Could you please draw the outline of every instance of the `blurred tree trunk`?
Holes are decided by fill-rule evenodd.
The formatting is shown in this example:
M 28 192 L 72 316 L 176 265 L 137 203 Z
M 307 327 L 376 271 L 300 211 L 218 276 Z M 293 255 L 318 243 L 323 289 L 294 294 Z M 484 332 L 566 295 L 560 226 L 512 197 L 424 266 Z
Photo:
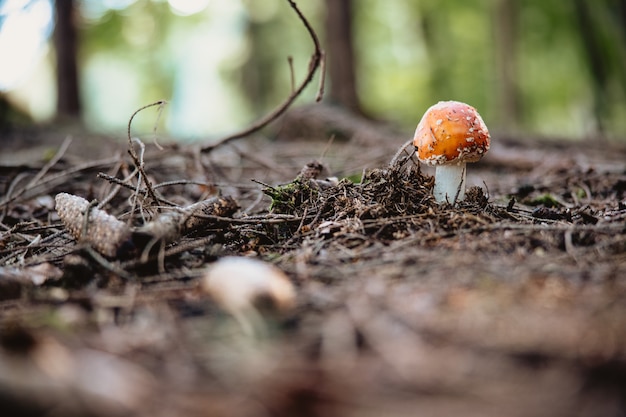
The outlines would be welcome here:
M 438 8 L 436 2 L 419 2 L 418 24 L 421 26 L 421 30 L 428 57 L 428 62 L 429 90 L 425 95 L 436 99 L 447 100 L 454 96 L 449 80 L 450 78 L 450 64 L 447 47 L 447 26 L 442 26 L 443 21 L 443 14 Z
M 517 71 L 518 63 L 517 58 L 518 30 L 518 2 L 514 0 L 500 0 L 495 4 L 494 23 L 495 54 L 497 77 L 497 96 L 498 118 L 501 125 L 509 129 L 514 129 L 519 126 L 521 109 L 519 92 L 517 84 L 518 76 Z
M 593 82 L 594 108 L 594 114 L 596 122 L 596 126 L 599 133 L 604 132 L 603 119 L 603 115 L 606 109 L 606 92 L 605 90 L 608 79 L 608 72 L 601 51 L 602 46 L 589 9 L 590 6 L 583 0 L 575 0 L 574 4 L 578 21 L 581 36 Z
M 54 43 L 56 52 L 57 66 L 57 117 L 80 117 L 81 111 L 78 77 L 77 52 L 77 30 L 75 22 L 75 4 L 74 0 L 55 0 L 56 21 L 54 35 Z
M 625 45 L 626 35 L 626 30 L 624 26 L 626 22 L 626 0 L 606 1 L 575 0 L 573 3 L 578 21 L 579 31 L 586 56 L 586 61 L 593 81 L 594 113 L 598 133 L 603 134 L 606 130 L 606 125 L 614 109 L 612 105 L 621 88 L 622 97 L 626 96 L 626 49 Z
M 326 39 L 326 54 L 328 75 L 330 79 L 330 86 L 329 97 L 331 102 L 339 105 L 355 113 L 361 114 L 362 112 L 357 92 L 356 81 L 355 59 L 352 29 L 352 0 L 326 0 L 326 17 L 325 21 Z

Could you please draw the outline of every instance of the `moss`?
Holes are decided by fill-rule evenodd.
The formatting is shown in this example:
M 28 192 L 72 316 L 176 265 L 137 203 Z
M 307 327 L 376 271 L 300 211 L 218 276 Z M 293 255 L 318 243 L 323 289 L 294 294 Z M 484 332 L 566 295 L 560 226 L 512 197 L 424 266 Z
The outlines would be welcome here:
M 545 193 L 532 199 L 528 203 L 529 205 L 536 206 L 542 205 L 546 207 L 558 207 L 562 205 L 553 195 L 549 193 Z
M 272 200 L 270 207 L 271 212 L 283 214 L 299 214 L 301 208 L 305 202 L 309 201 L 317 195 L 318 190 L 311 187 L 308 181 L 303 181 L 296 179 L 287 184 L 264 188 L 263 193 L 269 196 Z

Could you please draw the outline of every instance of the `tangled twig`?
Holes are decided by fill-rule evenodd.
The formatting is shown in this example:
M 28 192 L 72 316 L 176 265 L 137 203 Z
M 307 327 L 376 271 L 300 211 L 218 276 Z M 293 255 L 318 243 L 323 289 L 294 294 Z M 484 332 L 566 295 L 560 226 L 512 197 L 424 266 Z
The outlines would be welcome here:
M 131 116 L 128 123 L 127 135 L 128 137 L 128 144 L 129 148 L 128 151 L 146 187 L 148 194 L 153 201 L 158 204 L 158 199 L 153 189 L 151 182 L 147 176 L 144 168 L 143 157 L 140 158 L 134 148 L 133 140 L 131 137 L 131 125 L 134 118 L 141 111 L 154 106 L 159 106 L 160 111 L 167 102 L 163 100 L 160 100 L 144 106 L 136 110 Z M 139 144 L 143 147 L 143 143 Z

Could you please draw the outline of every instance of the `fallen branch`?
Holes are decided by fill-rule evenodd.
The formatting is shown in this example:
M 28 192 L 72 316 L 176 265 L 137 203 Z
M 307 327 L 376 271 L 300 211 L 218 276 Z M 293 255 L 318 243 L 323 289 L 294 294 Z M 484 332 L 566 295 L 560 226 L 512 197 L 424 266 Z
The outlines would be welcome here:
M 314 52 L 310 60 L 307 75 L 300 85 L 288 96 L 286 100 L 273 111 L 257 121 L 245 129 L 220 139 L 215 143 L 201 148 L 201 153 L 208 153 L 220 146 L 225 144 L 233 140 L 247 136 L 263 128 L 283 114 L 308 85 L 312 80 L 321 63 L 323 68 L 324 53 L 321 48 L 317 35 L 306 18 L 301 12 L 293 0 L 287 0 L 290 5 L 306 28 L 314 44 Z M 322 71 L 319 90 L 316 101 L 320 101 L 322 97 L 324 86 L 324 74 Z

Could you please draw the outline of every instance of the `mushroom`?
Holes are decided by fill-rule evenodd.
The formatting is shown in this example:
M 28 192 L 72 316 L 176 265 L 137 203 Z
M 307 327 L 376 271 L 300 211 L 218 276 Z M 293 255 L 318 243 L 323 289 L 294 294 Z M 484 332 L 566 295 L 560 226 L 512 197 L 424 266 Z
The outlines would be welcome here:
M 419 161 L 436 167 L 433 194 L 437 202 L 448 202 L 453 204 L 464 199 L 465 193 L 466 163 L 471 162 L 477 162 L 490 148 L 490 135 L 484 122 L 474 107 L 458 101 L 441 101 L 428 109 L 417 126 L 413 141 Z
M 246 334 L 251 335 L 259 335 L 265 333 L 264 321 L 259 307 L 267 307 L 267 311 L 283 313 L 288 311 L 294 307 L 296 294 L 294 286 L 286 275 L 278 268 L 270 264 L 254 259 L 242 257 L 228 256 L 221 259 L 208 267 L 202 279 L 202 289 L 211 296 L 214 301 L 237 320 Z

